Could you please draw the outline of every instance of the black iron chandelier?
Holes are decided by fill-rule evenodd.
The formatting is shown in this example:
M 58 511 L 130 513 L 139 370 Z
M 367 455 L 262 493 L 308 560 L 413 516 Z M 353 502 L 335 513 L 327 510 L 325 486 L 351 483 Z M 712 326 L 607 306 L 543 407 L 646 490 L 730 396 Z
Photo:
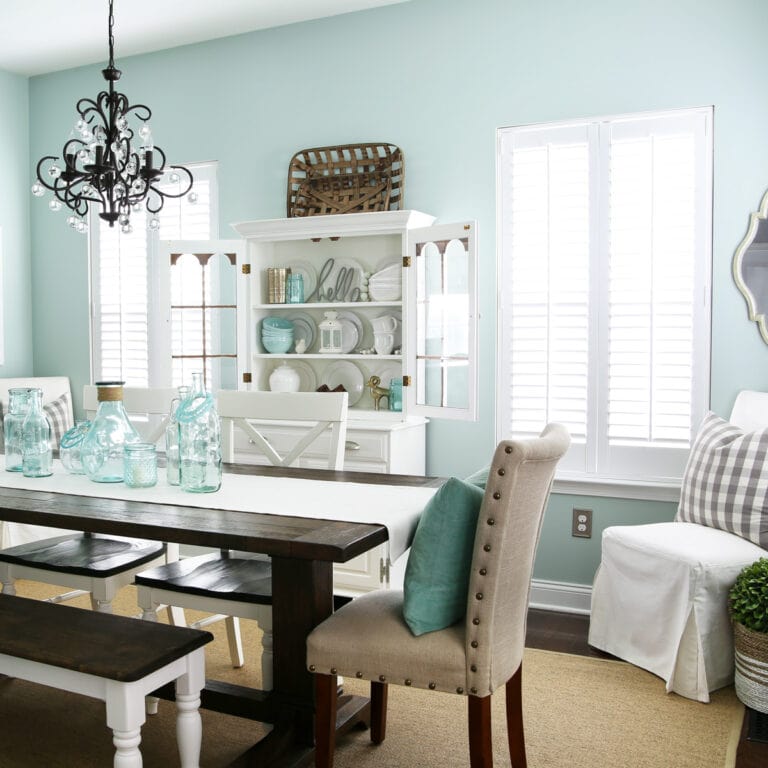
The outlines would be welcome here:
M 166 198 L 180 198 L 189 193 L 188 201 L 195 203 L 196 195 L 191 191 L 193 180 L 191 172 L 183 166 L 166 166 L 166 154 L 153 143 L 149 122 L 152 112 L 147 106 L 140 104 L 130 105 L 126 96 L 115 91 L 114 85 L 122 73 L 114 67 L 113 0 L 109 0 L 109 63 L 102 73 L 108 84 L 108 90 L 100 92 L 95 100 L 87 98 L 79 99 L 76 108 L 79 116 L 73 130 L 63 148 L 63 168 L 55 156 L 45 156 L 36 164 L 37 181 L 31 186 L 34 196 L 43 197 L 47 189 L 54 193 L 48 207 L 55 212 L 66 206 L 73 212 L 66 220 L 72 228 L 83 233 L 88 231 L 87 215 L 90 203 L 101 205 L 99 217 L 113 227 L 116 221 L 126 235 L 132 231 L 130 216 L 144 206 L 149 215 L 147 223 L 150 229 L 158 229 L 160 222 L 156 215 L 162 208 Z

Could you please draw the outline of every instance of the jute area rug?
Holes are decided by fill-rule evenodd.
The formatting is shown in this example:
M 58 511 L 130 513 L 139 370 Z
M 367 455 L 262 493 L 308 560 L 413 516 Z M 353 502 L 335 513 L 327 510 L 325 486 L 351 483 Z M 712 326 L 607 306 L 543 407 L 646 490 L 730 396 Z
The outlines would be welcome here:
M 708 706 L 666 693 L 661 679 L 626 663 L 528 649 L 524 661 L 524 713 L 529 768 L 733 768 L 744 709 L 730 687 L 716 692 Z M 114 751 L 101 702 L 16 680 L 0 678 L 0 768 L 104 768 L 112 765 Z M 466 701 L 461 697 L 390 686 L 387 739 L 380 747 L 371 746 L 367 732 L 356 731 L 339 741 L 336 763 L 339 768 L 464 768 L 469 765 L 466 731 Z M 225 766 L 266 732 L 260 724 L 203 710 L 204 743 L 201 765 L 205 768 Z M 258 627 L 247 620 L 242 625 L 248 664 L 238 671 L 230 667 L 223 623 L 209 626 L 218 639 L 207 647 L 207 677 L 259 686 Z M 174 732 L 174 704 L 162 701 L 158 715 L 149 717 L 143 728 L 141 745 L 145 768 L 167 768 L 178 765 Z M 493 697 L 495 766 L 508 766 L 503 689 Z M 120 593 L 115 612 L 136 616 L 135 590 L 128 587 Z M 18 582 L 19 594 L 39 598 L 55 593 L 55 588 Z M 363 681 L 344 680 L 347 692 L 366 693 Z M 56 629 L 51 627 L 51 642 L 56 642 Z M 89 605 L 82 599 L 73 604 Z

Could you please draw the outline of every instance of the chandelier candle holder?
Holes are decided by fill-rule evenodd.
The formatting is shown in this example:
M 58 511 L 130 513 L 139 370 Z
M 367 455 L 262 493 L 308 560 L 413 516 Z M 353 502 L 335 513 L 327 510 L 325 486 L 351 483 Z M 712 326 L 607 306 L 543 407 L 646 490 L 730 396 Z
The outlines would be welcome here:
M 54 194 L 48 205 L 52 211 L 59 211 L 64 205 L 72 211 L 66 222 L 74 229 L 83 233 L 88 231 L 87 216 L 90 204 L 100 205 L 101 209 L 98 215 L 112 227 L 117 222 L 126 235 L 132 231 L 130 216 L 144 206 L 149 215 L 148 228 L 157 229 L 161 223 L 156 215 L 162 208 L 166 198 L 179 198 L 189 194 L 191 204 L 196 200 L 191 172 L 183 166 L 166 166 L 166 156 L 162 149 L 154 145 L 150 126 L 151 110 L 143 104 L 130 105 L 126 96 L 115 90 L 115 84 L 122 74 L 114 65 L 113 0 L 109 0 L 109 63 L 102 73 L 108 84 L 108 90 L 101 91 L 95 99 L 81 98 L 76 105 L 78 116 L 73 131 L 62 150 L 63 162 L 51 155 L 41 158 L 36 167 L 36 179 L 31 192 L 38 197 L 44 196 L 47 189 Z M 168 188 L 168 183 L 177 185 L 174 192 Z M 164 190 L 158 185 L 161 180 L 166 181 Z

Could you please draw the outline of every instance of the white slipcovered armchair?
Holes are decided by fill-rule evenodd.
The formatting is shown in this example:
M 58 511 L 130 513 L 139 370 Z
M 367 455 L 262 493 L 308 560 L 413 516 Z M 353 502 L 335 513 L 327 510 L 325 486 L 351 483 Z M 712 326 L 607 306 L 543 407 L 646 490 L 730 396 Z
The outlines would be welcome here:
M 743 567 L 768 554 L 762 547 L 729 532 L 693 523 L 676 521 L 646 525 L 609 527 L 603 532 L 601 561 L 593 586 L 589 641 L 591 645 L 648 670 L 664 679 L 667 691 L 704 702 L 709 702 L 709 692 L 730 684 L 734 674 L 732 632 L 727 607 L 728 592 Z M 730 418 L 732 424 L 748 432 L 768 428 L 768 392 L 741 391 L 737 397 Z

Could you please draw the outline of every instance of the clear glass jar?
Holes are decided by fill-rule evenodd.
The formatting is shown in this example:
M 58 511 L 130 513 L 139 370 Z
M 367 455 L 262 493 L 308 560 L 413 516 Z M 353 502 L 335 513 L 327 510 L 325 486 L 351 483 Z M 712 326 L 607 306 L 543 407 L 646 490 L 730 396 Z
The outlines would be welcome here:
M 66 471 L 71 474 L 85 474 L 81 456 L 82 443 L 92 423 L 86 420 L 79 420 L 75 425 L 65 432 L 61 439 L 59 447 L 59 456 L 63 466 Z
M 124 478 L 124 445 L 130 443 L 141 442 L 141 438 L 130 422 L 122 403 L 123 382 L 96 382 L 98 405 L 97 412 L 83 441 L 81 451 L 81 458 L 86 475 L 94 482 L 122 482 Z
M 8 471 L 22 472 L 22 461 L 21 428 L 28 409 L 31 389 L 27 387 L 9 389 L 9 409 L 4 418 L 5 468 Z
M 51 428 L 50 423 L 42 408 L 42 389 L 31 389 L 30 393 L 28 410 L 21 427 L 22 470 L 24 477 L 45 477 L 53 474 L 51 435 Z
M 212 395 L 205 390 L 202 373 L 192 373 L 192 388 L 188 397 L 181 401 L 176 411 L 179 428 L 180 486 L 183 491 L 200 493 L 217 491 L 221 485 L 221 436 L 220 423 Z
M 190 391 L 190 386 L 178 386 L 178 396 L 172 398 L 169 415 L 169 421 L 165 433 L 166 476 L 168 484 L 173 485 L 180 485 L 179 458 L 179 426 L 176 414 L 180 402 L 186 398 Z
M 140 443 L 129 443 L 124 446 L 124 477 L 125 485 L 132 488 L 143 488 L 155 486 L 157 482 L 157 460 L 155 444 L 138 442 Z

